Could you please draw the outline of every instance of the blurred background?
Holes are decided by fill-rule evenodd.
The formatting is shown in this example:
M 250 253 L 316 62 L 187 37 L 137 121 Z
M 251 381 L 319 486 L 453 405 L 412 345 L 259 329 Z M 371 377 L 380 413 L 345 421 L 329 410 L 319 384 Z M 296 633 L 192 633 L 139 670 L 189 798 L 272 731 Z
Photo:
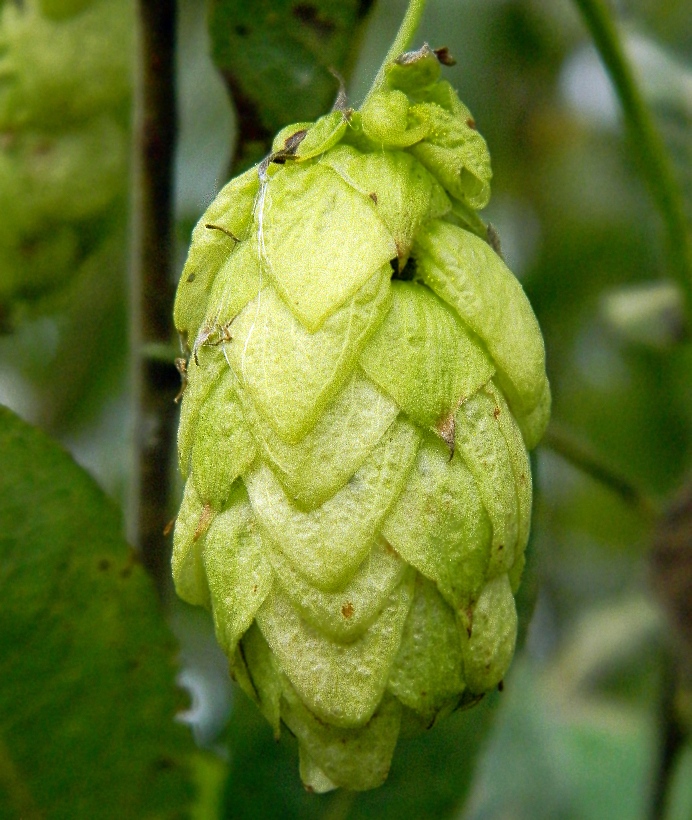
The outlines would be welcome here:
M 307 796 L 298 782 L 296 750 L 286 737 L 278 745 L 254 708 L 230 682 L 207 616 L 170 600 L 168 618 L 180 642 L 179 684 L 189 692 L 190 707 L 180 715 L 207 754 L 201 773 L 209 800 L 197 809 L 198 818 L 537 818 L 689 820 L 692 815 L 692 643 L 692 502 L 683 503 L 692 450 L 692 350 L 681 295 L 673 283 L 664 227 L 615 94 L 575 3 L 564 0 L 430 0 L 416 42 L 448 47 L 458 64 L 445 70 L 490 146 L 494 172 L 492 200 L 484 215 L 498 230 L 507 263 L 523 283 L 544 331 L 554 402 L 552 432 L 534 456 L 536 497 L 529 565 L 523 589 L 524 638 L 502 692 L 414 741 L 401 741 L 388 783 L 375 793 Z M 0 3 L 0 402 L 57 436 L 125 512 L 131 473 L 131 419 L 128 367 L 128 278 L 135 9 L 129 0 L 13 2 Z M 316 6 L 344 22 L 334 53 L 298 49 L 287 30 L 283 43 L 265 54 L 244 28 L 246 16 L 280 39 L 269 18 L 289 5 L 286 0 L 248 4 L 179 0 L 176 68 L 179 129 L 175 169 L 176 278 L 183 265 L 191 228 L 231 171 L 262 156 L 267 133 L 328 110 L 337 89 L 324 67 L 336 64 L 346 75 L 350 104 L 361 102 L 407 7 L 403 0 L 354 3 L 350 19 L 334 2 L 299 4 L 314 24 Z M 621 0 L 610 5 L 630 61 L 669 153 L 690 217 L 692 209 L 692 15 L 687 0 Z M 270 100 L 249 134 L 248 95 L 243 80 Z M 84 49 L 87 28 L 79 28 L 85 7 L 98 8 L 87 37 L 99 47 Z M 224 14 L 235 20 L 235 42 L 220 42 Z M 317 45 L 329 26 L 313 25 Z M 228 98 L 228 84 L 236 91 L 236 109 Z

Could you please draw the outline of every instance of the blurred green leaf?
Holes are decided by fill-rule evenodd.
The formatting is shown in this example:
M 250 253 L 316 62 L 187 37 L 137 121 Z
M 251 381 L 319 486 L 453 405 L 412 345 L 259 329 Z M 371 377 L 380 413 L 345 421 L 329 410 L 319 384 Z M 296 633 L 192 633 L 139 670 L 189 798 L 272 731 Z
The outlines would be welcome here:
M 574 693 L 568 681 L 524 656 L 516 661 L 509 675 L 503 706 L 475 780 L 470 805 L 462 817 L 466 820 L 492 820 L 496 818 L 568 820 L 642 820 L 646 815 L 650 785 L 649 776 L 654 758 L 655 734 L 653 715 L 656 707 L 655 698 L 639 708 L 625 706 L 614 699 Z
M 4 453 L 0 481 L 0 588 L 3 602 L 0 617 L 0 817 L 169 818 L 186 816 L 192 796 L 188 763 L 193 744 L 185 729 L 173 720 L 180 696 L 174 686 L 174 644 L 160 613 L 153 588 L 120 534 L 120 515 L 88 475 L 49 438 L 0 407 L 0 452 Z
M 357 55 L 362 25 L 373 0 L 257 0 L 251 3 L 245 0 L 211 0 L 209 20 L 213 57 L 231 92 L 238 113 L 239 141 L 235 164 L 236 169 L 248 166 L 266 154 L 275 133 L 289 123 L 314 120 L 329 110 L 338 93 L 338 82 L 329 70 L 336 70 L 347 76 Z

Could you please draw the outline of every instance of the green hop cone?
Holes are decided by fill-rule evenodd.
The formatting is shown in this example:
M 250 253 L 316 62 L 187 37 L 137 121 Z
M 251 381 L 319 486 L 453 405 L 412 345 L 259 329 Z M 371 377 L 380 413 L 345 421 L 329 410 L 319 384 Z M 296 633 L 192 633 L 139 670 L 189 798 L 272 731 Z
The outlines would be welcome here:
M 130 0 L 27 0 L 21 3 L 0 2 L 0 213 L 0 314 L 12 314 L 20 305 L 35 304 L 87 272 L 88 262 L 102 237 L 120 217 L 127 193 L 132 72 L 134 3 Z
M 400 731 L 431 726 L 441 715 L 476 701 L 504 678 L 514 652 L 517 621 L 514 597 L 521 575 L 531 515 L 531 476 L 527 450 L 538 442 L 548 420 L 550 398 L 541 333 L 522 288 L 486 239 L 486 229 L 475 211 L 488 203 L 491 171 L 486 145 L 450 84 L 441 80 L 438 56 L 427 47 L 399 58 L 359 112 L 340 111 L 282 130 L 268 159 L 226 185 L 198 223 L 176 298 L 175 322 L 190 351 L 179 433 L 180 467 L 187 481 L 175 532 L 173 570 L 178 594 L 188 602 L 208 607 L 234 676 L 279 734 L 282 721 L 299 740 L 301 777 L 310 790 L 374 788 L 385 780 Z

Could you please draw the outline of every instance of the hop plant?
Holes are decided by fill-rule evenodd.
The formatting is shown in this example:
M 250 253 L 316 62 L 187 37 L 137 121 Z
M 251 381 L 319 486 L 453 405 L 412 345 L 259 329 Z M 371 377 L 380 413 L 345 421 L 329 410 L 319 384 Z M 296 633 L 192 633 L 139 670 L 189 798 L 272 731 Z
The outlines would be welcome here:
M 175 322 L 190 352 L 179 430 L 179 466 L 187 480 L 174 538 L 173 572 L 179 596 L 211 610 L 218 640 L 230 659 L 231 672 L 278 733 L 283 722 L 299 740 L 301 777 L 311 790 L 370 789 L 384 782 L 400 731 L 429 727 L 449 711 L 473 704 L 502 681 L 514 652 L 517 622 L 514 597 L 522 571 L 531 515 L 531 477 L 527 451 L 538 442 L 547 423 L 550 399 L 540 329 L 522 289 L 492 245 L 477 211 L 488 203 L 491 172 L 486 144 L 439 66 L 449 55 L 424 47 L 393 62 L 359 111 L 336 110 L 313 123 L 298 123 L 279 132 L 269 158 L 225 186 L 196 227 L 175 303 Z
M 127 189 L 133 42 L 132 29 L 134 7 L 131 0 L 27 0 L 21 3 L 0 3 L 0 209 L 4 217 L 0 229 L 0 312 L 12 313 L 16 303 L 31 302 L 76 278 L 103 231 L 121 210 Z

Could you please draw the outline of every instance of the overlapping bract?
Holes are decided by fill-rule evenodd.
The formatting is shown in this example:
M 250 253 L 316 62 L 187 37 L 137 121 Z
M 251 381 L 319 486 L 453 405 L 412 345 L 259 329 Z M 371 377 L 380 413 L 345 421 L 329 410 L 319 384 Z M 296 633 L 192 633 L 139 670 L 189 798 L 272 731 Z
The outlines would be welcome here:
M 530 523 L 531 477 L 526 448 L 536 444 L 547 422 L 549 399 L 541 334 L 522 288 L 484 238 L 476 212 L 489 198 L 490 165 L 485 144 L 450 86 L 439 79 L 439 62 L 427 46 L 390 67 L 384 89 L 373 93 L 360 112 L 335 112 L 312 124 L 297 124 L 279 134 L 270 160 L 228 183 L 201 219 L 179 287 L 174 319 L 191 352 L 179 434 L 180 466 L 188 481 L 176 528 L 173 567 L 177 590 L 186 601 L 209 607 L 234 675 L 279 733 L 282 720 L 299 739 L 302 779 L 312 790 L 372 788 L 384 781 L 401 727 L 428 727 L 450 710 L 472 703 L 502 680 L 514 652 L 516 616 L 513 594 L 519 584 Z

